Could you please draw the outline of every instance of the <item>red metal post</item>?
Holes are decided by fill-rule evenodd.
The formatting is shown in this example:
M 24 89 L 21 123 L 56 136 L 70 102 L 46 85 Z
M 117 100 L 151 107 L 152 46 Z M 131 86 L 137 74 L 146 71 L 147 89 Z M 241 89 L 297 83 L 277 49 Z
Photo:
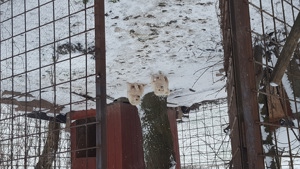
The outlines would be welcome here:
M 107 130 L 107 134 L 105 138 L 106 140 L 106 148 L 107 154 L 105 154 L 106 159 L 105 163 L 107 169 L 144 169 L 145 167 L 143 149 L 143 144 L 142 129 L 140 120 L 137 109 L 136 107 L 126 103 L 118 102 L 114 102 L 114 103 L 107 105 L 107 114 L 106 118 L 107 124 L 106 128 Z M 86 111 L 80 111 L 72 112 L 70 116 L 70 120 L 75 120 L 77 121 L 72 123 L 71 133 L 72 163 L 72 169 L 92 168 L 96 168 L 96 162 L 97 158 L 94 154 L 85 156 L 85 152 L 89 149 L 94 150 L 95 144 L 93 138 L 98 135 L 94 130 L 88 129 L 81 133 L 77 131 L 80 127 L 93 127 L 97 124 L 91 124 L 86 126 L 83 124 L 87 121 L 93 121 L 87 119 L 95 119 L 96 111 L 91 109 Z M 77 138 L 82 138 L 88 137 L 90 142 L 83 142 Z M 84 123 L 78 123 L 81 119 Z M 82 150 L 84 155 L 82 157 Z
M 176 166 L 175 169 L 179 169 L 181 168 L 180 157 L 179 145 L 178 138 L 177 122 L 176 119 L 176 111 L 173 109 L 169 109 L 167 110 L 168 116 L 169 121 L 172 134 L 173 144 L 174 153 L 175 157 L 174 158 L 176 162 Z
M 111 104 L 107 106 L 107 169 L 144 169 L 145 167 L 143 149 L 143 144 L 142 129 L 138 111 L 136 107 L 125 103 L 117 102 Z

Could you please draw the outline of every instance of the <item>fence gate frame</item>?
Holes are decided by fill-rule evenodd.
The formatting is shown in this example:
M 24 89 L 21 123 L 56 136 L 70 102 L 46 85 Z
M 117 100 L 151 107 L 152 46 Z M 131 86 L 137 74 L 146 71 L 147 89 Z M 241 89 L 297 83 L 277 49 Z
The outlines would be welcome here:
M 96 142 L 96 169 L 103 169 L 107 168 L 107 153 L 106 132 L 107 128 L 106 111 L 106 61 L 105 38 L 105 5 L 104 7 L 105 1 L 103 0 L 94 0 L 95 14 L 95 50 L 96 84 Z
M 224 48 L 224 59 L 225 57 L 224 65 L 227 76 L 227 81 L 226 85 L 228 96 L 228 111 L 231 131 L 230 138 L 231 136 L 232 156 L 231 167 L 242 169 L 254 168 L 263 169 L 264 167 L 264 161 L 262 143 L 262 139 L 259 122 L 259 112 L 256 92 L 254 64 L 252 48 L 252 44 L 250 24 L 249 7 L 248 1 L 243 1 L 239 0 L 235 1 L 231 0 L 226 0 L 222 2 L 220 0 L 220 6 L 222 21 L 222 25 Z

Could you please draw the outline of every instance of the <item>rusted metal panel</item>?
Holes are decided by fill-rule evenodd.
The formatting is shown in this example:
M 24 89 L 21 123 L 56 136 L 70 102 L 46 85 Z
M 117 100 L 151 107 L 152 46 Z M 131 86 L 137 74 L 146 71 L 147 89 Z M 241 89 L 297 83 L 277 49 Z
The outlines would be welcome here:
M 260 155 L 263 153 L 262 148 L 262 141 L 261 136 L 260 127 L 257 123 L 259 119 L 257 96 L 254 91 L 256 87 L 255 80 L 255 76 L 253 60 L 252 46 L 249 11 L 248 3 L 245 1 L 230 1 L 231 23 L 232 29 L 233 61 L 233 65 L 235 81 L 236 96 L 237 112 L 237 116 L 239 124 L 240 135 L 243 135 L 243 139 L 240 138 L 241 145 L 245 145 L 241 147 L 242 168 L 257 168 L 264 169 L 264 159 Z M 245 153 L 242 152 L 247 152 L 247 156 Z
M 106 87 L 106 63 L 105 40 L 105 17 L 104 12 L 105 14 L 104 0 L 97 0 L 94 2 L 95 10 L 95 44 L 96 76 L 96 123 L 97 121 L 96 128 L 96 138 L 97 154 L 96 159 L 97 169 L 107 169 L 107 163 L 106 165 L 107 160 L 106 153 L 107 155 L 106 149 L 107 145 L 106 140 Z
M 236 169 L 242 168 L 242 164 L 241 147 L 243 146 L 240 141 L 242 139 L 240 134 L 240 130 L 237 119 L 237 109 L 236 98 L 235 85 L 233 75 L 233 71 L 232 62 L 229 62 L 227 83 L 227 87 L 228 99 L 227 98 L 228 104 L 228 111 L 230 127 L 231 148 L 232 150 L 232 160 L 230 164 L 233 168 L 238 168 Z
M 70 119 L 72 120 L 83 119 L 91 117 L 95 117 L 96 114 L 96 110 L 94 109 L 89 109 L 91 110 L 87 110 L 77 111 L 69 112 L 70 114 Z
M 105 138 L 107 139 L 107 155 L 106 153 L 107 160 L 106 164 L 108 169 L 141 169 L 145 168 L 143 149 L 143 141 L 141 124 L 137 109 L 136 107 L 125 103 L 117 102 L 107 106 L 107 134 Z M 96 133 L 92 133 L 96 130 L 91 130 L 92 127 L 96 128 L 96 124 L 92 124 L 95 120 L 95 110 L 91 110 L 89 111 L 83 111 L 73 112 L 72 119 L 77 119 L 71 126 L 72 165 L 73 168 L 87 168 L 95 168 L 96 164 L 96 158 L 93 152 L 96 145 L 95 140 Z M 94 116 L 87 118 L 84 115 Z M 85 130 L 80 130 L 81 127 Z M 85 139 L 80 140 L 81 137 Z
M 232 160 L 230 165 L 234 166 L 232 167 L 236 169 L 242 168 L 242 158 L 241 151 L 243 146 L 240 141 L 241 140 L 242 140 L 240 133 L 241 128 L 240 130 L 238 123 L 236 104 L 236 99 L 237 98 L 233 97 L 231 106 L 229 108 L 229 113 L 228 111 L 230 123 L 230 133 L 232 152 Z M 235 94 L 234 90 L 233 93 Z
M 142 130 L 139 115 L 138 117 L 138 112 L 136 107 L 129 104 L 117 102 L 107 106 L 107 146 L 108 144 L 107 151 L 107 159 L 108 157 L 107 166 L 110 169 L 141 169 L 145 168 L 144 158 L 143 151 L 143 147 Z
M 77 158 L 76 160 L 76 164 L 72 165 L 72 169 L 92 169 L 96 167 L 96 161 L 95 159 L 97 158 L 93 157 L 88 157 L 84 158 Z
M 171 131 L 172 133 L 173 143 L 173 147 L 175 155 L 175 158 L 174 156 L 176 163 L 176 169 L 180 169 L 181 168 L 180 157 L 179 147 L 178 138 L 177 122 L 176 119 L 176 111 L 173 109 L 168 109 L 167 111 L 170 124 Z
M 107 158 L 107 167 L 113 169 L 122 169 L 123 158 L 122 157 L 122 136 L 121 117 L 119 104 L 115 106 L 108 106 L 107 109 Z
M 219 2 L 221 14 L 221 26 L 223 38 L 223 42 L 224 58 L 224 69 L 227 74 L 230 65 L 229 60 L 229 59 L 231 56 L 231 33 L 229 9 L 229 0 L 223 0 L 219 1 Z
M 71 150 L 74 150 L 72 151 L 71 152 L 71 161 L 72 165 L 70 166 L 73 166 L 73 163 L 76 159 L 76 150 L 75 152 L 76 148 L 76 130 L 72 127 L 76 126 L 75 122 L 74 122 L 70 125 L 72 128 L 70 130 L 71 135 L 70 133 L 71 145 Z
M 81 152 L 76 150 L 80 149 L 78 146 L 77 137 L 79 133 L 77 133 L 76 122 L 73 122 L 71 125 L 71 141 L 71 155 L 72 169 L 80 169 L 91 168 L 95 168 L 96 166 L 96 160 L 95 156 L 90 157 L 86 156 L 82 157 L 78 157 L 78 153 Z M 86 150 L 86 148 L 88 147 L 81 147 L 85 152 Z
M 232 159 L 229 165 L 233 168 L 240 169 L 242 168 L 242 162 L 241 147 L 244 147 L 243 146 L 240 141 L 242 138 L 240 134 L 240 130 L 238 123 L 238 121 L 236 97 L 234 78 L 234 73 L 232 60 L 231 31 L 230 19 L 229 2 L 228 0 L 223 0 L 225 1 L 220 1 L 220 6 L 222 21 L 221 20 L 221 25 L 223 36 L 224 61 L 224 68 L 226 72 L 227 77 L 227 81 L 226 85 L 227 93 L 228 111 L 230 128 L 231 148 L 232 154 Z
M 136 107 L 129 104 L 119 103 L 116 104 L 119 106 L 121 119 L 121 125 L 122 147 L 122 158 L 123 163 L 122 165 L 123 169 L 131 168 L 132 169 L 141 169 L 145 168 L 143 149 L 143 142 L 142 131 L 141 122 L 139 117 L 138 112 Z

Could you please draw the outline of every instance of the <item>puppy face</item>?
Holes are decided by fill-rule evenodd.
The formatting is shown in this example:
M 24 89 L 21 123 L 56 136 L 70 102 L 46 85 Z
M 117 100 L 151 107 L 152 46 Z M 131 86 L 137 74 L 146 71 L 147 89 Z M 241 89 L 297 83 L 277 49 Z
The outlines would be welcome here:
M 152 87 L 154 91 L 155 95 L 160 96 L 168 96 L 170 93 L 169 86 L 168 88 L 169 84 L 167 77 L 165 76 L 160 72 L 158 75 L 152 75 Z
M 142 96 L 138 95 L 128 95 L 128 99 L 130 103 L 130 104 L 135 105 L 141 104 L 139 103 L 141 102 L 140 97 Z
M 169 92 L 168 86 L 164 85 L 160 85 L 162 86 L 155 86 L 155 88 L 154 93 L 158 96 L 165 96 L 169 95 L 170 91 Z
M 133 83 L 127 83 L 127 95 L 129 102 L 133 105 L 137 105 L 139 104 L 141 100 L 140 99 L 144 91 L 144 88 L 145 84 Z

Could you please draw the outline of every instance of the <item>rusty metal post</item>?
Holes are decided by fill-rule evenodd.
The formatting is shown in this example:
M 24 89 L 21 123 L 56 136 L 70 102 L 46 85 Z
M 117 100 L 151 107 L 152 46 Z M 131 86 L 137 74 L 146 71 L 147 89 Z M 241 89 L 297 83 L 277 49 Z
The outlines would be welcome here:
M 107 167 L 106 136 L 106 63 L 105 40 L 105 17 L 104 13 L 105 11 L 104 4 L 105 0 L 97 0 L 94 2 L 95 10 L 95 44 L 96 76 L 96 123 L 97 121 L 96 128 L 96 148 L 97 146 L 96 155 L 96 169 L 106 169 Z
M 241 149 L 240 154 L 242 158 L 242 169 L 253 169 L 255 168 L 260 169 L 264 169 L 264 158 L 260 155 L 263 153 L 262 148 L 262 141 L 260 127 L 257 123 L 259 120 L 259 113 L 258 108 L 257 95 L 254 91 L 256 87 L 255 86 L 255 76 L 253 60 L 252 46 L 250 22 L 249 9 L 248 1 L 244 0 L 231 0 L 230 2 L 232 37 L 233 53 L 233 64 L 235 84 L 237 109 L 239 124 L 239 132 L 242 136 L 243 140 L 239 140 L 242 144 L 240 148 Z

